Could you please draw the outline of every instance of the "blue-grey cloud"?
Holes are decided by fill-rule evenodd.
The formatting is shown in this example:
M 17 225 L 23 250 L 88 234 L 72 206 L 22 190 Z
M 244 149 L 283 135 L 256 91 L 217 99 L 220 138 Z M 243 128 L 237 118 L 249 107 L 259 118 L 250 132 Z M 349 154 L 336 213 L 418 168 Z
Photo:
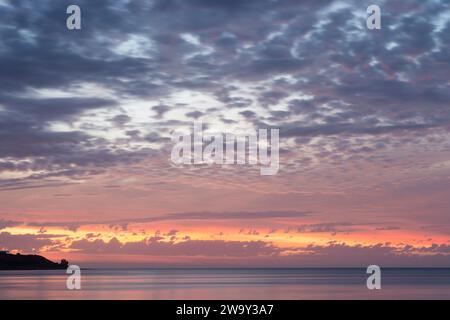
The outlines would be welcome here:
M 159 0 L 143 3 L 124 1 L 49 1 L 35 6 L 32 0 L 17 0 L 1 5 L 0 37 L 0 168 L 29 168 L 51 174 L 88 176 L 120 163 L 132 163 L 149 157 L 151 147 L 145 144 L 166 144 L 168 140 L 163 135 L 185 120 L 169 118 L 170 111 L 180 108 L 187 119 L 199 119 L 209 114 L 203 109 L 157 101 L 184 90 L 208 94 L 226 106 L 217 117 L 227 124 L 238 121 L 228 116 L 227 109 L 240 108 L 241 120 L 251 124 L 281 128 L 282 139 L 296 138 L 297 144 L 308 144 L 308 138 L 338 136 L 344 142 L 351 137 L 371 136 L 371 144 L 359 149 L 335 145 L 327 140 L 327 149 L 338 149 L 333 158 L 323 150 L 323 145 L 310 145 L 317 156 L 335 161 L 356 154 L 370 154 L 388 145 L 410 141 L 436 131 L 447 132 L 450 126 L 450 90 L 448 81 L 450 54 L 448 37 L 450 26 L 448 16 L 449 4 L 444 1 L 426 2 L 415 0 L 404 6 L 395 1 L 382 1 L 383 26 L 381 31 L 365 30 L 365 9 L 372 1 L 349 1 L 344 4 L 333 1 L 258 0 L 254 1 Z M 128 99 L 153 100 L 145 109 L 151 112 L 157 128 L 133 127 L 121 104 Z M 82 8 L 83 30 L 71 33 L 65 26 L 65 8 L 74 2 Z M 81 87 L 94 85 L 108 89 L 109 97 L 74 95 Z M 124 139 L 107 140 L 95 134 L 94 129 L 107 131 L 111 129 L 123 131 Z M 96 118 L 103 109 L 112 114 L 107 123 L 83 124 L 86 117 Z M 73 97 L 45 96 L 42 90 L 72 91 Z M 132 149 L 129 142 L 139 142 L 142 150 Z M 254 97 L 244 93 L 240 84 L 244 84 Z M 71 127 L 62 131 L 55 123 Z M 23 180 L 9 180 L 8 187 Z M 258 112 L 258 107 L 267 109 L 268 113 Z M 82 124 L 71 128 L 78 120 Z M 300 100 L 296 95 L 310 98 Z

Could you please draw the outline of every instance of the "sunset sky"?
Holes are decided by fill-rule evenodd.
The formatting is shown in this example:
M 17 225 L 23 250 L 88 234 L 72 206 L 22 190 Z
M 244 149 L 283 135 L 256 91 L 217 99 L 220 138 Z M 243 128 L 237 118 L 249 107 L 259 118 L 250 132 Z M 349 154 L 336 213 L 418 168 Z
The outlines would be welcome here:
M 0 249 L 26 253 L 38 253 L 55 260 L 65 258 L 82 266 L 110 265 L 299 267 L 304 266 L 450 266 L 450 4 L 447 0 L 414 1 L 237 0 L 71 1 L 0 0 Z M 248 129 L 275 128 L 280 130 L 280 171 L 274 176 L 261 176 L 258 165 L 173 165 L 170 160 L 172 131 L 191 129 L 194 120 L 202 121 L 209 132 L 236 131 Z M 81 6 L 82 30 L 66 29 L 66 8 L 73 3 Z M 379 4 L 382 14 L 382 30 L 366 29 L 367 6 Z

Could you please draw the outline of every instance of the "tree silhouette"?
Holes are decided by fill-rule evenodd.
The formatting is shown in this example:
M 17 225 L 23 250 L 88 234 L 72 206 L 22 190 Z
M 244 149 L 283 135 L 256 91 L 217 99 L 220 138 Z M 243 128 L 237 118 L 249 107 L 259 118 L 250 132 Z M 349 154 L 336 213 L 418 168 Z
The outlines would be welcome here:
M 67 268 L 69 264 L 69 263 L 66 259 L 62 259 L 60 264 L 62 265 L 60 266 L 63 266 Z

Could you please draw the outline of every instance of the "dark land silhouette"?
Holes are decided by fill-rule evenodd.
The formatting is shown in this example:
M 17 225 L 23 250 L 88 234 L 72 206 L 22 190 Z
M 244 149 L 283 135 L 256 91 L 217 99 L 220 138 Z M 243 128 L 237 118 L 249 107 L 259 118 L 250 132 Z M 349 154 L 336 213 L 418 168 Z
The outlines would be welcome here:
M 63 269 L 67 269 L 68 265 L 68 261 L 64 259 L 59 263 L 53 262 L 41 256 L 37 255 L 32 255 L 12 254 L 5 252 L 0 252 L 0 270 L 46 270 Z

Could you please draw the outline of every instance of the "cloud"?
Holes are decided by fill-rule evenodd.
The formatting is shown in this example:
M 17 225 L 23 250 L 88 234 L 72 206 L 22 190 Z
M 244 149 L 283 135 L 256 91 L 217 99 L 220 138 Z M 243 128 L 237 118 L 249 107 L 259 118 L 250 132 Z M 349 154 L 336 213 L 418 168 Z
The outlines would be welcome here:
M 68 32 L 64 17 L 69 1 L 35 3 L 31 0 L 20 0 L 0 8 L 0 190 L 19 194 L 24 201 L 33 201 L 40 188 L 80 184 L 79 188 L 56 194 L 74 194 L 66 203 L 80 196 L 78 190 L 97 188 L 91 182 L 94 178 L 111 180 L 103 184 L 115 185 L 129 174 L 142 180 L 126 190 L 134 195 L 158 188 L 155 196 L 162 207 L 170 207 L 172 199 L 165 191 L 174 185 L 183 193 L 194 185 L 210 196 L 210 181 L 222 194 L 225 185 L 240 193 L 235 204 L 241 208 L 269 204 L 266 212 L 245 212 L 237 208 L 228 212 L 188 212 L 163 214 L 141 219 L 129 219 L 129 210 L 122 214 L 105 213 L 104 222 L 96 217 L 89 221 L 76 217 L 69 222 L 25 222 L 30 226 L 64 226 L 72 230 L 88 224 L 120 225 L 124 229 L 130 223 L 162 221 L 225 221 L 296 219 L 308 216 L 309 212 L 278 211 L 271 208 L 296 208 L 311 195 L 311 207 L 321 206 L 322 194 L 343 194 L 336 202 L 337 209 L 348 215 L 357 207 L 376 216 L 394 207 L 393 221 L 402 221 L 405 204 L 391 200 L 382 209 L 369 201 L 374 197 L 387 194 L 409 193 L 400 199 L 416 207 L 415 195 L 420 193 L 429 225 L 435 216 L 445 226 L 448 204 L 442 195 L 437 199 L 437 189 L 445 190 L 446 168 L 433 171 L 433 165 L 448 152 L 450 86 L 448 79 L 450 64 L 448 2 L 441 0 L 429 2 L 414 0 L 404 4 L 391 0 L 382 3 L 383 25 L 379 33 L 365 29 L 365 11 L 370 1 L 270 0 L 159 0 L 143 3 L 128 1 L 77 1 L 83 12 L 83 32 Z M 222 170 L 193 168 L 178 170 L 169 165 L 170 132 L 190 126 L 193 119 L 200 119 L 211 129 L 281 128 L 281 174 L 271 180 L 255 179 L 244 167 Z M 409 254 L 388 246 L 356 247 L 329 245 L 336 252 L 354 254 L 362 259 L 370 252 L 397 261 L 398 257 L 410 262 Z M 355 226 L 350 223 L 337 224 L 325 222 L 298 227 L 300 232 L 350 232 Z M 339 261 L 327 248 L 312 247 L 311 264 L 323 254 Z M 242 189 L 271 195 L 271 199 L 243 199 Z M 184 246 L 172 244 L 168 250 L 201 248 L 207 244 L 188 242 Z M 444 247 L 433 253 L 434 258 L 412 256 L 419 261 L 430 259 L 445 260 Z M 235 243 L 216 243 L 219 249 L 246 251 Z M 33 205 L 8 202 L 8 206 L 39 209 L 35 201 Z M 84 243 L 99 251 L 110 243 Z M 256 251 L 265 249 L 262 244 L 248 244 Z M 127 244 L 112 242 L 109 247 L 119 249 Z M 107 190 L 113 198 L 123 190 Z M 13 226 L 14 222 L 2 220 L 0 226 Z M 167 244 L 153 243 L 153 249 Z M 183 178 L 189 182 L 179 185 Z
M 197 256 L 220 257 L 235 257 L 246 258 L 263 255 L 272 255 L 277 254 L 280 250 L 267 243 L 260 241 L 233 241 L 211 240 L 189 240 L 178 242 L 166 241 L 162 241 L 158 238 L 151 238 L 138 242 L 129 242 L 122 244 L 115 237 L 108 242 L 99 239 L 92 241 L 84 240 L 74 241 L 69 248 L 84 253 L 99 253 L 140 255 L 163 256 L 169 257 L 172 256 Z
M 42 250 L 44 246 L 52 244 L 53 242 L 45 236 L 40 236 L 24 234 L 16 235 L 11 234 L 7 232 L 0 232 L 0 247 L 9 251 L 16 250 L 26 252 L 38 252 Z
M 187 240 L 179 242 L 167 241 L 155 236 L 142 241 L 122 243 L 115 238 L 107 242 L 99 239 L 91 241 L 85 239 L 72 242 L 69 248 L 79 253 L 98 254 L 113 254 L 140 255 L 160 257 L 182 256 L 187 257 L 210 257 L 213 264 L 233 257 L 236 265 L 256 264 L 256 265 L 293 267 L 312 266 L 361 266 L 365 267 L 374 263 L 384 267 L 401 265 L 414 266 L 438 266 L 447 265 L 450 261 L 449 245 L 437 244 L 426 247 L 413 247 L 408 245 L 397 247 L 393 246 L 388 243 L 381 243 L 373 245 L 349 245 L 345 243 L 331 242 L 325 245 L 318 245 L 312 244 L 300 247 L 282 248 L 276 246 L 270 242 L 258 241 L 191 240 Z
M 18 226 L 22 224 L 23 223 L 19 222 L 8 220 L 0 219 L 0 230 L 7 228 L 12 227 Z
M 112 107 L 117 105 L 117 101 L 109 99 L 72 97 L 64 98 L 25 98 L 3 95 L 0 100 L 0 104 L 8 107 L 9 111 L 17 116 L 17 118 L 29 119 L 31 121 L 35 121 L 43 126 L 43 122 L 48 121 L 63 120 L 67 121 L 75 116 L 79 116 L 84 111 L 94 110 L 99 108 Z
M 278 211 L 266 211 L 250 212 L 246 211 L 238 212 L 198 212 L 172 213 L 144 218 L 131 218 L 119 220 L 97 221 L 80 221 L 76 222 L 72 221 L 54 222 L 49 221 L 37 222 L 28 221 L 21 223 L 31 226 L 43 227 L 50 226 L 56 226 L 63 227 L 75 231 L 82 226 L 102 225 L 117 226 L 123 227 L 133 223 L 146 223 L 159 221 L 196 220 L 206 220 L 210 221 L 221 220 L 228 220 L 232 221 L 239 220 L 248 220 L 283 219 L 293 219 L 306 217 L 312 214 L 312 212 L 303 211 L 286 211 L 280 210 Z
M 296 249 L 300 252 L 294 254 L 288 259 L 290 263 L 309 265 L 350 266 L 366 266 L 375 264 L 386 267 L 391 266 L 446 266 L 450 261 L 450 256 L 445 245 L 441 247 L 436 245 L 416 249 L 408 245 L 399 247 L 392 246 L 388 243 L 381 243 L 373 245 L 349 245 L 345 243 L 340 243 L 332 242 L 325 246 L 317 245 L 311 245 Z
M 172 110 L 181 109 L 186 117 L 196 119 L 205 115 L 208 106 L 180 104 L 175 97 L 185 90 L 216 98 L 212 103 L 226 108 L 215 108 L 214 115 L 228 123 L 234 123 L 227 111 L 234 108 L 253 108 L 241 112 L 244 123 L 281 128 L 282 137 L 359 136 L 363 135 L 388 136 L 385 146 L 403 137 L 414 140 L 411 134 L 431 132 L 438 129 L 448 130 L 450 123 L 447 106 L 450 101 L 446 65 L 450 55 L 446 45 L 448 21 L 439 26 L 437 17 L 449 7 L 444 1 L 436 1 L 431 4 L 415 1 L 413 6 L 389 6 L 383 13 L 384 30 L 380 33 L 366 32 L 361 16 L 368 4 L 356 0 L 340 5 L 326 1 L 261 0 L 257 1 L 158 1 L 139 5 L 123 1 L 115 3 L 79 0 L 77 4 L 86 9 L 83 15 L 83 32 L 67 32 L 61 17 L 68 3 L 44 4 L 30 12 L 31 1 L 23 1 L 0 7 L 3 16 L 2 25 L 15 27 L 1 28 L 0 74 L 0 158 L 29 159 L 34 169 L 57 173 L 72 178 L 65 155 L 78 155 L 79 174 L 87 165 L 92 167 L 83 177 L 97 174 L 107 167 L 123 163 L 123 157 L 128 155 L 130 163 L 152 158 L 148 151 L 146 157 L 135 156 L 151 149 L 150 144 L 166 145 L 169 141 L 163 137 L 173 124 L 181 125 Z M 138 125 L 127 112 L 131 103 L 147 101 L 148 121 L 169 118 L 150 130 L 143 124 Z M 51 124 L 56 121 L 72 125 L 77 122 L 76 129 L 62 130 Z M 128 138 L 106 138 L 98 132 L 109 131 L 119 137 L 124 129 Z M 114 113 L 105 120 L 100 111 L 103 107 Z M 43 166 L 36 157 L 47 158 L 51 164 Z M 54 96 L 57 91 L 64 91 L 65 97 Z M 97 89 L 86 92 L 80 92 L 93 85 Z M 158 139 L 145 139 L 151 132 Z M 30 96 L 30 92 L 41 92 L 40 96 Z M 26 178 L 8 183 L 22 183 Z M 131 142 L 139 143 L 139 147 L 131 146 Z M 91 161 L 98 156 L 102 161 Z
M 302 225 L 297 228 L 297 231 L 301 233 L 329 233 L 333 234 L 342 233 L 348 233 L 356 231 L 353 227 L 358 225 L 353 223 L 345 222 L 340 222 L 338 223 L 322 223 L 316 224 Z

